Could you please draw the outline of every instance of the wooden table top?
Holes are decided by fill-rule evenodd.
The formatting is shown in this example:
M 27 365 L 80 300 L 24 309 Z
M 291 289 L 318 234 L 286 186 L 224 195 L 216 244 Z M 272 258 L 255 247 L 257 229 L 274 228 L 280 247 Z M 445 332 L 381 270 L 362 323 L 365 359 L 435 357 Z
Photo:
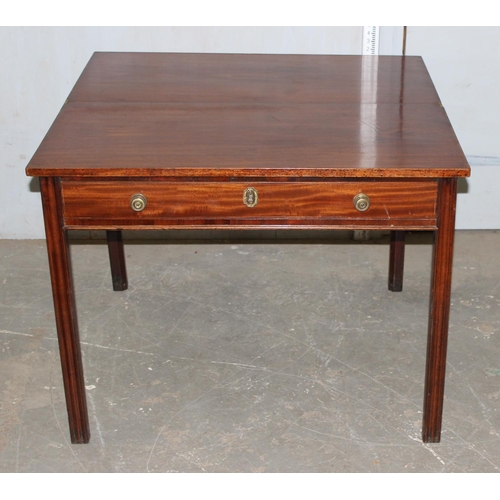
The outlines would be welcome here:
M 25 170 L 31 176 L 151 177 L 192 177 L 215 178 L 244 177 L 300 178 L 371 177 L 462 177 L 470 175 L 469 167 L 421 57 L 374 56 L 125 53 L 94 53 L 52 126 Z

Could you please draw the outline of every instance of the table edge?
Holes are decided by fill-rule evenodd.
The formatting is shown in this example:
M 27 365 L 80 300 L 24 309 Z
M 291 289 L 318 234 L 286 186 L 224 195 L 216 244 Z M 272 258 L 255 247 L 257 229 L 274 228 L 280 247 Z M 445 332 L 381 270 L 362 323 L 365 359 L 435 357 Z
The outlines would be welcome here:
M 470 165 L 462 165 L 457 167 L 439 168 L 370 169 L 352 168 L 335 169 L 307 168 L 292 169 L 272 168 L 199 168 L 180 167 L 176 168 L 112 168 L 108 169 L 66 168 L 26 167 L 26 175 L 30 177 L 79 177 L 92 178 L 103 177 L 107 178 L 168 177 L 173 177 L 181 179 L 192 178 L 211 178 L 216 179 L 239 178 L 319 178 L 323 179 L 350 178 L 442 178 L 469 177 L 471 172 Z

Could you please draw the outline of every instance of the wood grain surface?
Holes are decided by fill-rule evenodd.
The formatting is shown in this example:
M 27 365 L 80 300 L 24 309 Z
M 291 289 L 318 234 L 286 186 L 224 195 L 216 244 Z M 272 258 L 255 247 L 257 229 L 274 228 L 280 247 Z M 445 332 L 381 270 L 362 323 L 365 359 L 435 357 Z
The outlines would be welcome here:
M 376 182 L 355 180 L 342 182 L 269 182 L 259 181 L 237 182 L 191 182 L 141 181 L 130 180 L 90 181 L 62 181 L 62 195 L 65 226 L 89 226 L 105 218 L 123 226 L 135 226 L 175 224 L 190 225 L 213 225 L 222 219 L 231 220 L 230 224 L 245 224 L 244 219 L 250 219 L 249 225 L 273 220 L 277 224 L 285 225 L 291 220 L 295 220 L 294 225 L 307 224 L 313 219 L 319 224 L 332 225 L 370 221 L 389 228 L 399 224 L 408 225 L 434 227 L 436 218 L 437 181 L 398 182 L 381 180 Z M 359 193 L 364 193 L 370 197 L 370 207 L 364 212 L 357 211 L 352 200 Z M 142 194 L 148 199 L 144 211 L 134 212 L 129 203 L 134 194 Z M 246 206 L 243 201 L 244 190 L 250 187 L 256 188 L 259 202 L 253 207 Z
M 28 176 L 121 176 L 300 177 L 452 177 L 469 175 L 470 169 L 421 58 L 342 56 L 266 56 L 191 54 L 112 54 L 94 56 L 28 166 Z
M 193 103 L 214 104 L 245 105 L 284 103 L 343 103 L 347 102 L 440 104 L 439 98 L 421 57 L 333 55 L 170 53 L 109 53 L 95 52 L 68 98 L 69 102 L 141 102 L 179 104 Z

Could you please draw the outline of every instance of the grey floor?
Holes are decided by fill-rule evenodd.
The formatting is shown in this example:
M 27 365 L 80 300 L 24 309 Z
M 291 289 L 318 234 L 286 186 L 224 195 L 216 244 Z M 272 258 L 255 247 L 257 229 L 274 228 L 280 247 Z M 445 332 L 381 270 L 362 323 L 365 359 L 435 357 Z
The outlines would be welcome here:
M 500 231 L 457 232 L 442 443 L 429 445 L 420 441 L 431 254 L 430 235 L 414 233 L 408 239 L 403 293 L 387 291 L 388 238 L 359 243 L 341 239 L 317 242 L 236 240 L 225 242 L 131 242 L 126 245 L 129 290 L 113 293 L 105 244 L 72 242 L 72 256 L 92 437 L 89 445 L 70 445 L 44 241 L 0 241 L 0 379 L 1 383 L 0 472 L 498 472 L 500 468 Z

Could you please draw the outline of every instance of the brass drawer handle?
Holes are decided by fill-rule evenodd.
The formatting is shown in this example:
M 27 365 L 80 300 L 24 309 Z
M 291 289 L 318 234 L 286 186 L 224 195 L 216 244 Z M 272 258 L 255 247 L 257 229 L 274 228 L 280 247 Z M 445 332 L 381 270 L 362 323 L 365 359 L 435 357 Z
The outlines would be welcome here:
M 131 197 L 130 204 L 131 207 L 134 211 L 138 212 L 143 211 L 147 204 L 147 199 L 144 195 L 140 194 L 136 194 Z
M 370 201 L 369 197 L 365 194 L 363 193 L 359 193 L 353 198 L 353 202 L 355 207 L 358 211 L 363 212 L 367 210 L 370 206 Z
M 243 202 L 246 206 L 251 208 L 256 206 L 258 202 L 258 193 L 256 189 L 252 187 L 247 187 L 243 192 Z

